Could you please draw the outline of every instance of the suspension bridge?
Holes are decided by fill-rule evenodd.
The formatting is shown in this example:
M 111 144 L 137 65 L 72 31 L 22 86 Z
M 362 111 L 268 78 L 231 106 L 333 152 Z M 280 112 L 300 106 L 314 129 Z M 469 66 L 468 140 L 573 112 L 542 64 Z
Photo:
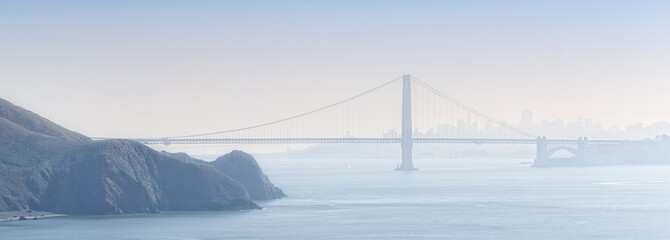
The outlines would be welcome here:
M 343 100 L 311 111 L 274 121 L 237 129 L 189 135 L 154 138 L 137 138 L 133 140 L 146 144 L 270 144 L 341 143 L 392 143 L 401 145 L 402 153 L 402 161 L 397 170 L 415 170 L 412 160 L 412 148 L 414 143 L 459 143 L 482 144 L 537 144 L 537 161 L 549 159 L 556 151 L 565 150 L 573 154 L 574 158 L 583 158 L 587 146 L 597 144 L 618 144 L 622 142 L 617 140 L 590 140 L 586 138 L 572 139 L 549 139 L 535 135 L 498 120 L 464 104 L 432 87 L 423 81 L 408 74 L 394 79 L 374 88 Z

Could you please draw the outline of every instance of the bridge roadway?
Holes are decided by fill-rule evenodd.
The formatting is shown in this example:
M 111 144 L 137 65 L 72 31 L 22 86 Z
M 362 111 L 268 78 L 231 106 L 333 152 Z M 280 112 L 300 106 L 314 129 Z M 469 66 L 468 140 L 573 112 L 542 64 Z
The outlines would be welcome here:
M 136 138 L 131 140 L 137 141 L 141 143 L 149 145 L 160 144 L 168 145 L 173 144 L 304 144 L 327 143 L 401 143 L 401 138 L 171 138 L 167 139 L 155 138 Z M 501 139 L 479 138 L 413 138 L 412 143 L 445 143 L 468 144 L 537 144 L 537 139 Z M 627 140 L 588 140 L 589 145 L 618 144 L 628 142 Z M 576 144 L 579 140 L 565 139 L 551 139 L 547 141 L 551 144 Z M 96 140 L 103 140 L 102 137 Z

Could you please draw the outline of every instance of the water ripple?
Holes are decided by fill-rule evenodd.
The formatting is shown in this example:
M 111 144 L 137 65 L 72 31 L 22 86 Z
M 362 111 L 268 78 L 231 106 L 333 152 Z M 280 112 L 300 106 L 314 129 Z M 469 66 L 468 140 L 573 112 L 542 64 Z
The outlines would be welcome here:
M 594 183 L 592 184 L 605 185 L 610 185 L 631 186 L 670 186 L 670 181 L 618 181 L 616 182 L 602 182 Z

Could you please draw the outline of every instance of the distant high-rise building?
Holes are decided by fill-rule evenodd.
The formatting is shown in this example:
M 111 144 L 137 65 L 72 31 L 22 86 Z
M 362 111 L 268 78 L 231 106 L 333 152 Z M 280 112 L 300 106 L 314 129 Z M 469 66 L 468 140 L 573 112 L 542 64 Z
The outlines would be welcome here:
M 522 115 L 521 119 L 519 123 L 522 126 L 529 127 L 533 125 L 533 113 L 530 109 L 526 109 L 522 111 Z
M 593 119 L 590 118 L 586 118 L 584 121 L 584 128 L 587 130 L 592 130 L 594 127 Z

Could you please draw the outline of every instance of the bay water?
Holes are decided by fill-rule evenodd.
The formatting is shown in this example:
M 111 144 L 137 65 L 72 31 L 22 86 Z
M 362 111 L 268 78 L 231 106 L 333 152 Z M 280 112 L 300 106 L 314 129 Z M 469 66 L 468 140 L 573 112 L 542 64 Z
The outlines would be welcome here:
M 399 161 L 395 159 L 296 159 L 260 158 L 259 163 L 274 184 L 282 188 L 289 197 L 283 199 L 257 202 L 264 210 L 199 212 L 163 212 L 156 214 L 140 214 L 109 216 L 69 216 L 27 221 L 0 222 L 0 239 L 670 239 L 670 166 L 609 166 L 587 167 L 534 168 L 520 163 L 525 159 L 414 159 L 419 171 L 403 172 L 393 171 Z

